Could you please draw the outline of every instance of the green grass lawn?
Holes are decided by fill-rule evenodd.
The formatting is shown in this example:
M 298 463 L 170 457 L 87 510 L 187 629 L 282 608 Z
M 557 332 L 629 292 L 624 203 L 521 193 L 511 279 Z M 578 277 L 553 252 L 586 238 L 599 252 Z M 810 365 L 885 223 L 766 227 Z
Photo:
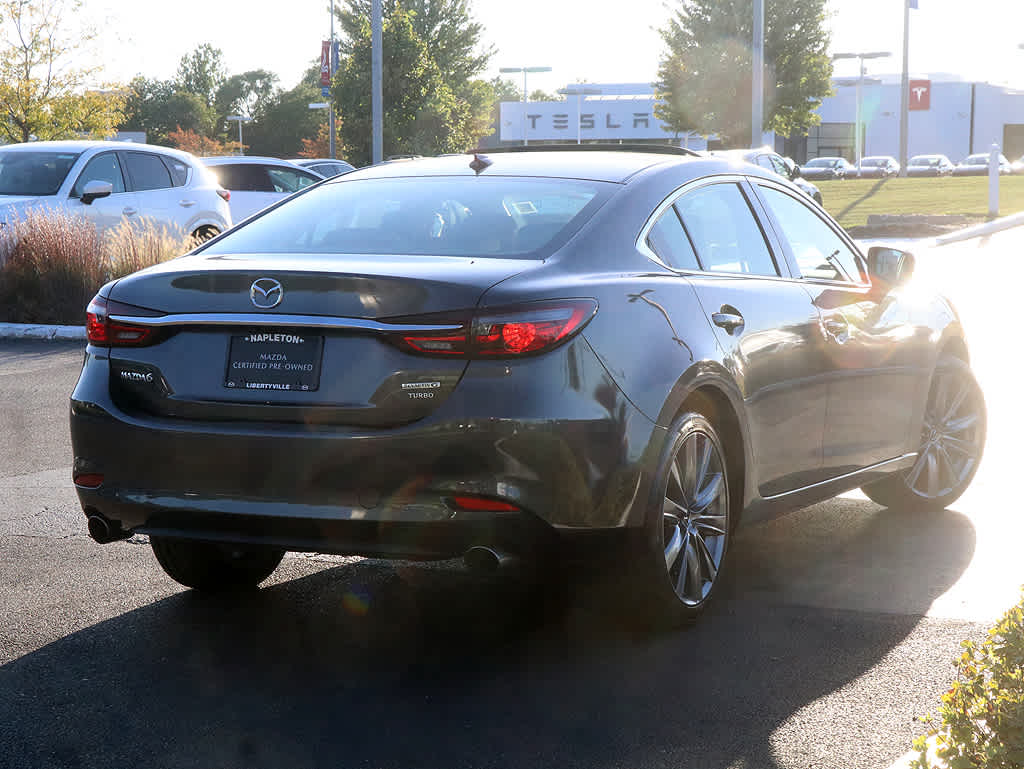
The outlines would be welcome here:
M 885 180 L 858 179 L 816 182 L 822 194 L 825 207 L 844 227 L 864 226 L 870 214 L 960 214 L 975 217 L 980 221 L 987 218 L 988 206 L 988 177 L 946 177 L 942 178 L 892 178 Z M 1024 210 L 1024 175 L 1000 177 L 999 215 L 1006 215 Z

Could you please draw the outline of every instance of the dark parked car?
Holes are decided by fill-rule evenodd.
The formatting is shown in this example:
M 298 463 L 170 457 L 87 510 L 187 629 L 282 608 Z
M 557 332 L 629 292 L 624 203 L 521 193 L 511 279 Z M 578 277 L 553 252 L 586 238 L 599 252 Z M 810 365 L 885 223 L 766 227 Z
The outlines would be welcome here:
M 907 175 L 912 177 L 919 176 L 948 176 L 953 174 L 954 166 L 947 156 L 939 154 L 933 155 L 920 155 L 912 157 L 908 162 Z
M 169 576 L 198 590 L 255 585 L 269 576 L 287 549 L 425 559 L 460 556 L 481 570 L 509 561 L 599 554 L 624 608 L 659 626 L 693 619 L 714 595 L 737 524 L 805 506 L 859 486 L 880 505 L 939 510 L 963 493 L 978 467 L 985 437 L 985 411 L 956 312 L 942 297 L 904 290 L 914 262 L 907 252 L 875 247 L 864 257 L 840 227 L 795 187 L 769 171 L 687 152 L 580 151 L 499 152 L 383 164 L 355 171 L 294 195 L 183 257 L 104 285 L 87 310 L 89 346 L 71 404 L 74 481 L 93 538 L 105 543 L 141 531 Z
M 755 164 L 793 182 L 801 191 L 821 205 L 823 202 L 821 193 L 817 186 L 809 182 L 801 176 L 801 168 L 790 159 L 782 156 L 768 148 L 757 148 L 759 149 L 714 151 L 710 154 L 716 156 L 731 157 Z
M 989 153 L 977 153 L 968 156 L 954 167 L 952 175 L 956 176 L 987 175 L 989 172 Z M 1012 168 L 1008 160 L 1001 153 L 998 158 L 999 170 L 1000 175 L 1012 174 Z
M 294 164 L 312 171 L 325 178 L 328 178 L 342 174 L 347 173 L 356 167 L 342 160 L 323 158 L 297 158 L 289 160 Z
M 841 157 L 818 157 L 810 160 L 801 167 L 801 173 L 806 179 L 815 180 L 843 179 L 854 176 L 857 168 Z
M 891 176 L 897 176 L 900 171 L 900 164 L 892 156 L 873 156 L 862 158 L 857 172 L 857 176 L 863 178 L 887 178 Z

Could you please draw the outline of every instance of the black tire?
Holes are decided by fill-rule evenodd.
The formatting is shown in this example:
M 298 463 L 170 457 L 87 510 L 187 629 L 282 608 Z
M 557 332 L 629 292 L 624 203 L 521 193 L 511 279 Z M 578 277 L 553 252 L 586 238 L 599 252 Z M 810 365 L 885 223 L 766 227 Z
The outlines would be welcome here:
M 669 430 L 671 437 L 665 448 L 654 483 L 643 537 L 632 546 L 622 603 L 632 618 L 648 629 L 671 629 L 694 622 L 712 599 L 726 562 L 734 518 L 730 505 L 728 464 L 724 445 L 713 424 L 700 413 L 689 412 L 677 418 Z M 683 507 L 676 503 L 685 499 L 693 499 Z
M 983 394 L 967 363 L 953 356 L 942 356 L 936 368 L 929 391 L 918 459 L 912 467 L 862 487 L 862 491 L 873 501 L 886 507 L 916 511 L 944 509 L 961 496 L 971 483 L 981 461 L 986 436 L 986 410 Z
M 282 560 L 285 551 L 275 548 L 244 546 L 151 536 L 150 541 L 153 552 L 164 571 L 173 579 L 184 586 L 203 591 L 224 591 L 256 588 L 258 584 L 270 576 Z
M 191 234 L 193 239 L 196 243 L 202 243 L 213 238 L 220 234 L 220 230 L 216 227 L 211 225 L 201 227 Z

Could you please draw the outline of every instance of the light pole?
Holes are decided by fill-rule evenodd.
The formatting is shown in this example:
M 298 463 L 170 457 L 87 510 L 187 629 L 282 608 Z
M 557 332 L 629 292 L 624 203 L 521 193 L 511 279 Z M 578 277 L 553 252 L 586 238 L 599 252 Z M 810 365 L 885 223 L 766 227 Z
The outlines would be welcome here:
M 577 144 L 581 144 L 581 109 L 582 103 L 587 95 L 598 95 L 603 92 L 599 89 L 586 87 L 582 85 L 572 85 L 558 90 L 558 94 L 569 95 L 577 95 Z
M 526 121 L 527 121 L 526 110 L 526 104 L 528 100 L 527 83 L 527 73 L 549 72 L 553 69 L 547 66 L 536 66 L 532 67 L 507 67 L 498 69 L 500 73 L 523 73 L 523 112 L 522 116 L 523 132 L 523 146 L 528 144 Z
M 764 0 L 754 0 L 753 5 L 752 75 L 752 125 L 751 150 L 763 145 L 764 104 L 763 97 L 764 93 Z
M 862 155 L 862 146 L 863 142 L 861 121 L 862 87 L 865 82 L 880 82 L 876 80 L 865 80 L 865 71 L 864 60 L 882 58 L 891 56 L 891 52 L 862 52 L 860 53 L 837 53 L 832 55 L 832 60 L 851 59 L 858 59 L 858 75 L 855 81 L 856 89 L 855 132 L 855 161 L 859 174 Z
M 234 121 L 238 123 L 239 141 L 239 154 L 244 156 L 243 131 L 243 123 L 252 121 L 252 118 L 240 115 L 230 115 L 226 117 L 226 121 Z
M 329 155 L 331 159 L 336 159 L 335 132 L 335 113 L 333 105 L 333 99 L 328 95 L 329 112 L 328 114 L 329 144 Z M 333 77 L 335 73 L 334 24 L 335 13 L 334 8 L 334 0 L 331 0 L 330 13 L 330 36 L 329 65 L 328 63 L 331 83 L 333 83 Z

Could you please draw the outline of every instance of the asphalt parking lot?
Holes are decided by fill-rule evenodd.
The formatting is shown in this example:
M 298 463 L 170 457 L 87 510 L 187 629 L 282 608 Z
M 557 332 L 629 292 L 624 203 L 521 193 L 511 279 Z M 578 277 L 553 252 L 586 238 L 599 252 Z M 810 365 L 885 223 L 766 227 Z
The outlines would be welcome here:
M 165 577 L 142 538 L 102 547 L 88 539 L 71 485 L 66 403 L 80 364 L 80 347 L 67 343 L 0 342 L 0 761 L 4 767 L 667 767 L 728 768 L 887 767 L 924 728 L 914 718 L 936 707 L 951 678 L 959 640 L 979 636 L 1017 597 L 1024 571 L 1018 552 L 1022 526 L 1011 464 L 1020 426 L 1008 339 L 1015 300 L 1009 279 L 1024 237 L 1009 233 L 921 254 L 921 272 L 956 298 L 970 336 L 974 363 L 990 406 L 987 456 L 971 490 L 950 510 L 933 516 L 885 510 L 856 493 L 742 530 L 732 553 L 732 571 L 716 603 L 695 629 L 653 638 L 625 630 L 582 579 L 565 599 L 558 590 L 536 592 L 507 574 L 481 582 L 453 562 L 432 565 L 292 555 L 261 591 L 230 599 L 194 596 Z

